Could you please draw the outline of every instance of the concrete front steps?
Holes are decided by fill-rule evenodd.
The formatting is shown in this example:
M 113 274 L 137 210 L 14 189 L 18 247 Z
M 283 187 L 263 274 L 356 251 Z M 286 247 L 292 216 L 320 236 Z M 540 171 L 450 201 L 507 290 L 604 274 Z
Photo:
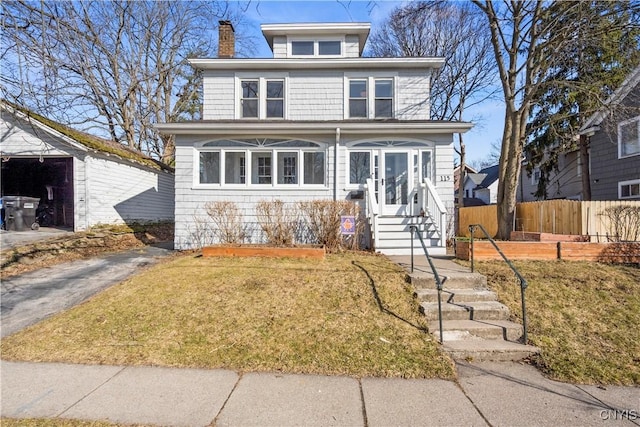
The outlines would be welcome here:
M 506 306 L 498 302 L 496 294 L 487 288 L 486 277 L 476 273 L 470 273 L 462 267 L 445 268 L 437 268 L 443 282 L 442 302 L 443 349 L 455 359 L 462 359 L 478 361 L 510 361 L 521 360 L 539 352 L 539 348 L 522 344 L 522 325 L 509 321 L 510 311 Z M 424 270 L 410 275 L 411 282 L 416 288 L 415 295 L 420 301 L 420 310 L 429 322 L 429 331 L 440 341 L 438 314 L 437 292 L 433 275 Z

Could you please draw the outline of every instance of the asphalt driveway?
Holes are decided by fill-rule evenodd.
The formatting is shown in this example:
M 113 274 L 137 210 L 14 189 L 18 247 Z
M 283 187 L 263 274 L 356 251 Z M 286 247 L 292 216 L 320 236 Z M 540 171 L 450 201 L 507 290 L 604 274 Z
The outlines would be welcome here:
M 6 279 L 0 285 L 0 336 L 5 337 L 54 314 L 74 306 L 103 290 L 126 279 L 143 268 L 160 262 L 172 253 L 172 243 L 161 244 L 94 258 L 56 265 Z

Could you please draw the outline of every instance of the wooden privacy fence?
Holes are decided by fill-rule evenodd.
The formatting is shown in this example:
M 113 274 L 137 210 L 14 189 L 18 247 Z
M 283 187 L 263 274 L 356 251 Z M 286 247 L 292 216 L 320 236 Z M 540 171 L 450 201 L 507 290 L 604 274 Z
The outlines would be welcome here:
M 572 235 L 590 235 L 593 242 L 613 240 L 616 232 L 609 216 L 604 213 L 608 208 L 619 206 L 631 206 L 640 209 L 640 201 L 586 201 L 553 200 L 549 201 L 520 203 L 516 205 L 516 214 L 513 229 L 515 231 Z M 463 237 L 469 237 L 468 225 L 473 224 L 482 224 L 493 237 L 497 232 L 497 205 L 492 205 L 485 206 L 460 208 L 457 235 Z

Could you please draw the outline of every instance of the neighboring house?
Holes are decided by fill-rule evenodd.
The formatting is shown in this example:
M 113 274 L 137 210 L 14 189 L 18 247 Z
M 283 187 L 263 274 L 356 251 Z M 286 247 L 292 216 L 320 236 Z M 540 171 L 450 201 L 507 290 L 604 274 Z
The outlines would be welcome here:
M 461 182 L 460 181 L 461 169 L 460 164 L 454 168 L 454 200 L 457 207 L 458 201 L 458 195 L 460 190 L 460 186 Z M 468 174 L 473 173 L 477 173 L 478 171 L 465 163 L 465 179 Z M 466 204 L 465 202 L 465 206 L 467 206 Z
M 174 210 L 174 174 L 172 169 L 117 143 L 74 130 L 6 102 L 2 101 L 0 107 L 1 196 L 26 196 L 39 198 L 41 203 L 53 208 L 53 225 L 70 227 L 77 231 L 84 230 L 99 224 L 111 224 L 173 220 Z
M 476 173 L 467 173 L 463 187 L 465 202 L 465 206 L 479 205 L 478 201 L 479 199 L 484 205 L 495 204 L 497 201 L 497 193 L 498 187 L 499 169 L 498 165 L 485 168 Z M 469 204 L 466 203 L 468 198 Z
M 588 119 L 580 131 L 580 135 L 587 136 L 589 145 L 591 200 L 640 200 L 640 65 L 632 72 L 606 102 L 606 106 Z
M 438 252 L 445 252 L 446 205 L 453 206 L 453 134 L 471 129 L 469 123 L 430 120 L 430 87 L 432 72 L 443 65 L 443 58 L 361 58 L 371 25 L 360 23 L 301 24 L 267 24 L 260 27 L 275 57 L 267 59 L 234 59 L 233 26 L 221 21 L 219 57 L 212 59 L 191 59 L 191 64 L 203 74 L 203 121 L 157 124 L 159 131 L 176 136 L 176 213 L 175 248 L 182 249 L 197 247 L 199 240 L 197 234 L 199 218 L 206 218 L 205 203 L 213 201 L 233 201 L 241 208 L 245 222 L 256 224 L 255 204 L 262 200 L 280 199 L 288 203 L 319 199 L 350 200 L 360 205 L 371 227 L 371 242 L 376 249 L 388 253 L 408 253 L 410 247 L 408 223 L 425 221 L 430 228 L 426 241 Z M 264 241 L 257 231 L 251 237 L 252 242 Z
M 546 197 L 536 197 L 536 193 L 538 189 L 539 181 L 541 176 L 540 169 L 536 167 L 530 174 L 527 170 L 527 164 L 525 160 L 522 164 L 517 199 L 518 202 L 527 202 L 541 200 L 562 199 L 583 200 L 582 185 L 582 176 L 583 170 L 580 155 L 578 149 L 558 154 L 557 167 L 557 171 L 551 172 L 547 178 L 546 187 Z

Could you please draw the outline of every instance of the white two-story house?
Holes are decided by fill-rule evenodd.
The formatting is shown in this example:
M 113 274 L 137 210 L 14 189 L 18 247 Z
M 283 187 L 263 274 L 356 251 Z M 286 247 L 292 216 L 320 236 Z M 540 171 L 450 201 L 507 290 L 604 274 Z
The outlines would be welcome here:
M 193 59 L 190 64 L 203 73 L 203 119 L 199 121 L 161 124 L 158 130 L 176 137 L 175 248 L 181 249 L 193 248 L 197 243 L 191 236 L 194 218 L 204 215 L 204 205 L 210 201 L 229 200 L 241 207 L 246 221 L 255 220 L 255 204 L 260 200 L 278 199 L 292 203 L 313 199 L 351 200 L 360 205 L 370 224 L 370 242 L 375 249 L 385 253 L 407 253 L 410 246 L 408 224 L 414 221 L 423 224 L 425 241 L 437 254 L 445 252 L 447 211 L 453 204 L 453 134 L 468 131 L 472 125 L 468 123 L 430 120 L 430 90 L 432 71 L 443 65 L 443 58 L 369 58 L 361 56 L 371 27 L 365 23 L 267 24 L 260 27 L 273 52 L 273 59 L 234 59 L 233 26 L 221 21 L 219 58 Z

